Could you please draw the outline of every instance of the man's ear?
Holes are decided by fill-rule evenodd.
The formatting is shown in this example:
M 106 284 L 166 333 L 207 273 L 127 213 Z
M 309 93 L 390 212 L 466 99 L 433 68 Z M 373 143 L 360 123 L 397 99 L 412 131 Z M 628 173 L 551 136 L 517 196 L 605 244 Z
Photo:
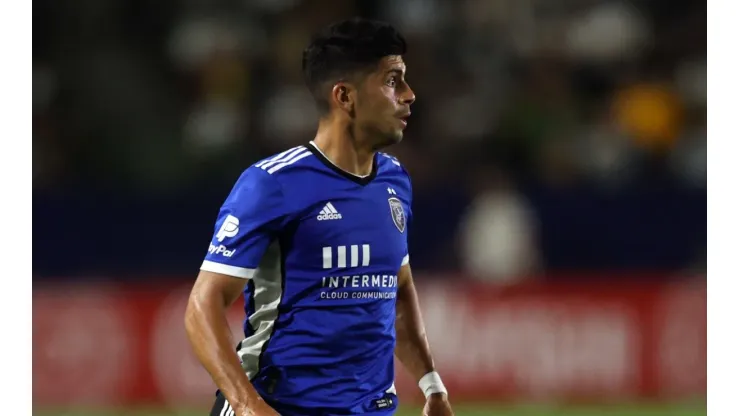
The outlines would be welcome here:
M 333 86 L 331 93 L 331 98 L 337 107 L 349 113 L 353 113 L 356 100 L 356 89 L 350 83 L 340 82 Z

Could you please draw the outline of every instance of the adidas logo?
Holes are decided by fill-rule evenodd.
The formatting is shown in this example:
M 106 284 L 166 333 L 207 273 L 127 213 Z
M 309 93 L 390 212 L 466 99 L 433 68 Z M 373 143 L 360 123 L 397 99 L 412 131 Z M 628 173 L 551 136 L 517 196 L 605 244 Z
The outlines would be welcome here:
M 318 216 L 317 215 L 317 220 L 321 221 L 328 220 L 333 220 L 342 219 L 342 216 L 329 201 L 320 212 Z

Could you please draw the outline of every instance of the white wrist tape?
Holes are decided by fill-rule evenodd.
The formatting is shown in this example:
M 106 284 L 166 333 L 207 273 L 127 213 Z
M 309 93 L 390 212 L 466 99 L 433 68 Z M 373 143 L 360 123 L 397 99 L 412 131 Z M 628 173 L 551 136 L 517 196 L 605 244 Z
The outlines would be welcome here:
M 425 374 L 419 381 L 418 384 L 424 395 L 426 399 L 431 395 L 436 393 L 440 393 L 447 394 L 447 391 L 443 383 L 439 374 L 435 371 Z

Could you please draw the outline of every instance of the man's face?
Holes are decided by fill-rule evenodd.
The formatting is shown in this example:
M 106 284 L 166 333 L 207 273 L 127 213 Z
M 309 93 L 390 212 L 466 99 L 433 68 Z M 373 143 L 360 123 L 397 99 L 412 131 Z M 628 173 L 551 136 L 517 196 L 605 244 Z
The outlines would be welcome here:
M 377 70 L 367 75 L 358 92 L 355 110 L 357 127 L 372 136 L 378 138 L 378 143 L 373 143 L 379 148 L 400 142 L 403 137 L 403 131 L 406 127 L 411 105 L 415 99 L 414 93 L 405 80 L 406 67 L 401 56 L 391 55 L 381 59 Z

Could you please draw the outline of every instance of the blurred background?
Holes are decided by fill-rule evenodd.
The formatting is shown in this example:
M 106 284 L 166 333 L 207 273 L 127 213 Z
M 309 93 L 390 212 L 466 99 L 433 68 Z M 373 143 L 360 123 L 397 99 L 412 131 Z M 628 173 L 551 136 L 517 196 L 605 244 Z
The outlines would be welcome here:
M 183 301 L 204 257 L 219 207 L 241 171 L 260 158 L 312 139 L 317 125 L 313 103 L 301 79 L 299 59 L 312 33 L 330 22 L 357 15 L 392 21 L 408 39 L 407 78 L 417 97 L 404 142 L 390 149 L 408 169 L 414 182 L 414 222 L 409 226 L 413 265 L 437 361 L 461 406 L 462 416 L 482 414 L 702 414 L 706 388 L 706 4 L 693 0 L 80 0 L 73 2 L 36 0 L 33 9 L 33 131 L 34 413 L 108 414 L 146 407 L 151 414 L 207 411 L 214 387 L 189 353 L 182 328 Z M 399 388 L 407 404 L 419 402 L 413 381 L 399 374 Z M 233 318 L 236 333 L 241 318 L 236 306 Z

